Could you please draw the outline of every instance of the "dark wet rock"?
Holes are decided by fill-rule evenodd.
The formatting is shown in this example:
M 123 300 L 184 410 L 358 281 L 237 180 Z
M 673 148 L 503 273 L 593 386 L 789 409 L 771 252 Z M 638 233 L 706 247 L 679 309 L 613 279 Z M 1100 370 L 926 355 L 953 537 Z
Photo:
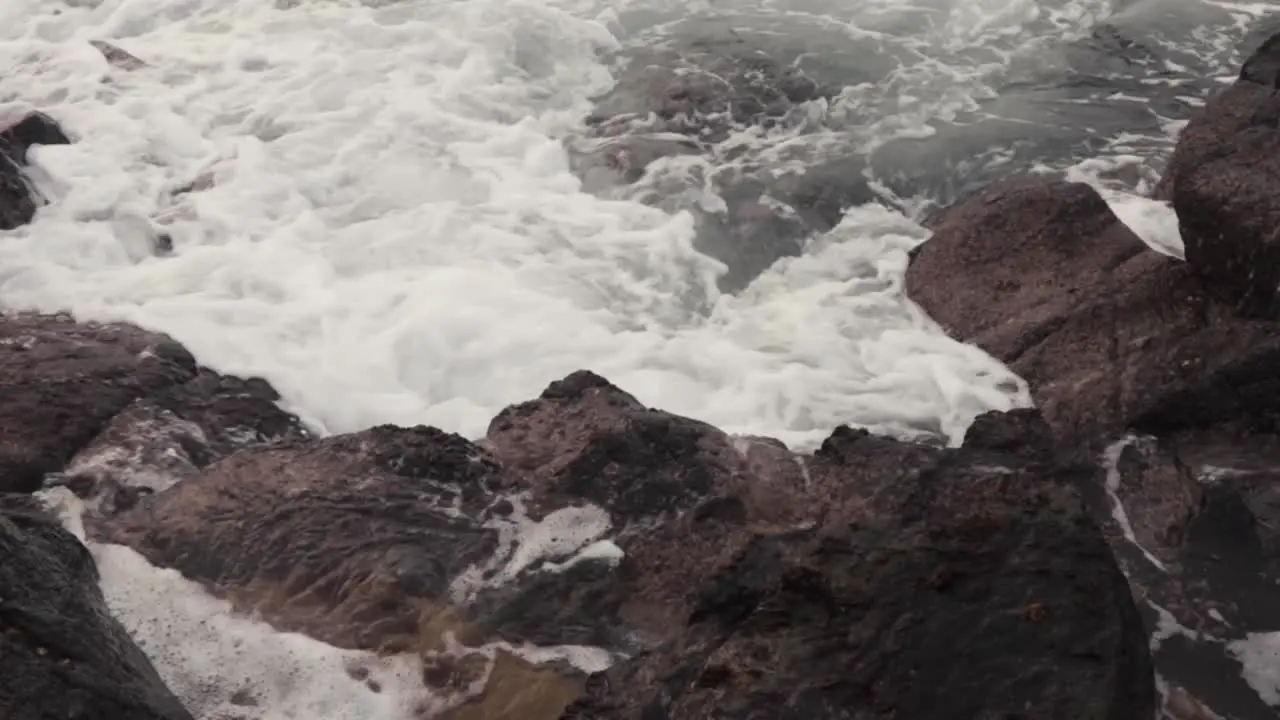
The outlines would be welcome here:
M 34 216 L 40 199 L 23 174 L 23 168 L 26 164 L 28 150 L 34 145 L 70 144 L 70 140 L 54 120 L 43 113 L 32 112 L 19 117 L 6 120 L 0 118 L 0 230 L 9 230 L 29 223 Z
M 924 717 L 929 707 L 954 706 L 975 716 L 1030 705 L 1077 717 L 1149 717 L 1155 703 L 1144 632 L 1121 575 L 1071 484 L 1081 470 L 1053 463 L 1049 429 L 1033 410 L 982 417 L 961 450 L 924 447 L 841 427 L 813 457 L 797 456 L 772 439 L 731 437 L 708 424 L 650 409 L 600 376 L 583 370 L 551 384 L 539 398 L 500 412 L 480 445 L 434 429 L 381 427 L 359 433 L 241 450 L 119 515 L 88 520 L 91 535 L 133 547 L 156 564 L 176 568 L 274 623 L 346 647 L 416 651 L 425 659 L 424 683 L 460 687 L 459 651 L 442 642 L 444 632 L 471 649 L 496 640 L 544 645 L 586 644 L 634 657 L 610 673 L 606 689 L 598 676 L 573 717 L 636 717 L 668 688 L 668 718 L 690 717 L 712 698 L 771 717 L 789 712 L 786 687 L 800 693 L 805 718 L 870 716 L 896 704 L 901 717 Z M 493 661 L 504 667 L 478 701 L 462 705 L 454 717 L 552 719 L 585 690 L 583 674 L 565 666 L 534 665 L 500 652 Z
M 1273 718 L 1275 712 L 1242 680 L 1240 662 L 1231 655 L 1231 644 L 1246 639 L 1249 634 L 1280 629 L 1280 468 L 1280 447 L 1273 432 L 1262 436 L 1200 429 L 1165 438 L 1138 436 L 1119 441 L 1108 453 L 1105 482 L 1091 500 L 1115 553 L 1127 575 L 1151 628 L 1156 666 L 1162 677 L 1177 686 L 1185 695 L 1221 716 L 1243 720 Z
M 419 623 L 446 622 L 440 611 L 453 578 L 491 556 L 498 544 L 498 532 L 483 525 L 491 515 L 496 493 L 512 482 L 499 467 L 466 440 L 425 427 L 405 429 L 382 426 L 359 433 L 317 440 L 294 441 L 240 452 L 208 467 L 205 472 L 150 497 L 100 530 L 106 539 L 131 545 L 154 563 L 170 567 L 228 593 L 282 627 L 302 632 L 342 647 L 401 649 L 418 644 Z
M 122 70 L 131 71 L 141 69 L 147 66 L 145 62 L 117 46 L 101 40 L 91 40 L 90 44 L 100 51 L 109 64 Z
M 1280 298 L 1276 297 L 1280 279 L 1280 201 L 1277 189 L 1280 178 L 1280 69 L 1280 34 L 1267 39 L 1244 64 L 1235 83 L 1212 98 L 1190 121 L 1179 136 L 1175 153 L 1155 194 L 1171 201 L 1178 217 L 1188 263 L 1213 282 L 1213 288 L 1234 303 L 1243 315 L 1280 318 Z
M 1200 705 L 1222 717 L 1251 720 L 1274 717 L 1274 711 L 1245 683 L 1231 644 L 1280 627 L 1280 445 L 1275 441 L 1280 424 L 1280 324 L 1241 317 L 1190 264 L 1150 251 L 1122 225 L 1089 187 L 1044 178 L 1017 180 L 970 197 L 932 219 L 935 236 L 919 248 L 907 275 L 908 294 L 957 338 L 980 345 L 1025 378 L 1060 440 L 1078 443 L 1103 459 L 1100 470 L 1079 483 L 1132 587 L 1150 631 L 1156 669 L 1168 684 L 1163 698 L 1189 719 Z
M 725 434 L 707 424 L 644 407 L 635 398 L 592 372 L 580 371 L 550 385 L 538 399 L 506 408 L 492 420 L 487 436 L 487 445 L 503 465 L 523 475 L 532 491 L 531 508 L 537 517 L 546 513 L 543 509 L 583 499 L 605 507 L 622 523 L 686 510 L 718 489 L 717 483 L 741 462 Z
M 6 123 L 0 131 L 0 153 L 13 162 L 20 165 L 27 163 L 27 151 L 34 145 L 63 145 L 72 143 L 70 139 L 54 119 L 41 112 L 30 112 L 13 122 Z
M 139 398 L 157 393 L 191 380 L 197 372 L 192 355 L 169 337 L 123 324 L 79 323 L 66 316 L 12 314 L 0 316 L 0 437 L 0 491 L 32 491 L 39 487 L 45 474 L 62 470 L 70 459 L 98 435 L 114 417 Z
M 100 591 L 96 566 L 88 551 L 30 496 L 0 493 L 0 625 L 0 717 L 28 720 L 79 718 L 86 720 L 191 720 L 191 716 L 164 685 L 146 656 L 108 611 Z
M 826 492 L 846 495 L 846 502 L 833 504 L 821 524 L 809 527 L 753 528 L 727 563 L 709 567 L 705 579 L 688 590 L 689 609 L 672 640 L 593 679 L 565 719 L 741 717 L 872 718 L 1002 717 L 1121 718 L 1151 716 L 1154 700 L 1144 634 L 1125 583 L 1070 484 L 1071 471 L 983 445 L 951 451 L 909 445 L 845 429 L 834 434 L 813 458 L 808 472 Z M 1049 437 L 1037 414 L 1026 412 L 987 419 L 982 438 Z
M 192 476 L 211 463 L 243 448 L 304 438 L 309 434 L 297 418 L 279 407 L 280 395 L 261 378 L 242 379 L 223 375 L 202 367 L 191 381 L 142 397 L 113 418 L 96 438 L 73 457 L 57 482 L 68 486 L 81 497 L 94 498 L 101 502 L 100 511 L 124 510 L 136 503 L 139 495 L 159 491 Z
M 1235 318 L 1230 307 L 1216 302 L 1189 265 L 1149 250 L 1114 214 L 1090 186 L 1040 177 L 1015 179 L 966 198 L 929 221 L 935 234 L 916 251 L 906 277 L 907 294 L 955 338 L 982 347 L 1028 381 L 1035 401 L 1063 440 L 1088 444 L 1096 451 L 1105 435 L 1130 428 L 1156 435 L 1228 421 L 1265 426 L 1274 421 L 1280 388 L 1271 369 L 1280 358 L 1280 325 Z

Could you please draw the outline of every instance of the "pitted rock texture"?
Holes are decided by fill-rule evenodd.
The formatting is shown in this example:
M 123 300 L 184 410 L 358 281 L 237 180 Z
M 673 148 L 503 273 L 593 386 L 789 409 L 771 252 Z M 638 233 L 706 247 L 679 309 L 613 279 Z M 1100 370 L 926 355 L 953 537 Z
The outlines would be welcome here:
M 810 718 L 870 716 L 897 705 L 900 717 L 927 717 L 948 693 L 963 696 L 943 703 L 981 714 L 1025 705 L 1099 719 L 1150 715 L 1154 694 L 1144 631 L 1123 577 L 1071 484 L 1082 469 L 1055 463 L 1049 427 L 1031 410 L 979 418 L 964 448 L 949 451 L 842 428 L 814 456 L 801 456 L 766 438 L 734 438 L 707 424 L 651 409 L 601 377 L 583 370 L 554 383 L 537 399 L 500 412 L 479 445 L 431 428 L 381 427 L 355 434 L 241 450 L 126 511 L 88 523 L 95 537 L 132 546 L 156 564 L 175 568 L 277 624 L 343 646 L 441 656 L 446 632 L 471 648 L 496 641 L 595 645 L 626 659 L 608 677 L 663 677 L 661 683 L 611 683 L 606 691 L 566 666 L 532 683 L 533 666 L 508 660 L 511 676 L 536 691 L 493 690 L 503 707 L 522 708 L 526 720 L 554 720 L 577 697 L 571 717 L 639 717 L 661 688 L 706 676 L 707 684 L 671 701 L 664 717 L 695 718 L 715 698 L 772 718 L 799 708 Z M 921 697 L 910 673 L 924 671 L 937 691 Z M 452 711 L 486 718 L 485 696 Z M 949 651 L 965 654 L 964 669 L 943 673 Z
M 69 717 L 87 720 L 193 720 L 175 697 L 167 690 L 150 661 L 108 611 L 98 586 L 98 573 L 89 551 L 30 496 L 0 493 L 0 668 L 0 717 L 27 720 L 62 720 Z
M 955 337 L 983 348 L 1027 379 L 1034 399 L 1053 426 L 1060 451 L 1101 459 L 1101 469 L 1080 484 L 1130 583 L 1151 634 L 1156 669 L 1167 684 L 1164 702 L 1204 708 L 1235 720 L 1263 720 L 1276 712 L 1242 678 L 1234 643 L 1280 628 L 1280 538 L 1276 536 L 1280 459 L 1275 438 L 1280 432 L 1280 323 L 1241 315 L 1222 278 L 1149 250 L 1121 224 L 1090 187 L 1032 177 L 994 187 L 958 203 L 933 219 L 935 235 L 919 248 L 907 275 L 907 293 Z
M 1231 646 L 1252 634 L 1280 629 L 1280 472 L 1280 448 L 1275 433 L 1253 434 L 1222 428 L 1182 432 L 1169 437 L 1133 436 L 1118 441 L 1107 453 L 1106 473 L 1090 499 L 1151 628 L 1155 664 L 1163 679 L 1222 717 L 1238 720 L 1263 720 L 1276 714 L 1245 682 Z
M 1009 181 L 966 198 L 932 219 L 933 236 L 918 248 L 906 275 L 907 295 L 954 337 L 981 347 L 1028 381 L 1034 399 L 1062 439 L 1100 451 L 1108 434 L 1130 429 L 1157 435 L 1227 422 L 1270 426 L 1280 405 L 1280 385 L 1271 369 L 1280 358 L 1280 324 L 1236 317 L 1231 306 L 1219 302 L 1188 264 L 1152 251 L 1117 219 L 1097 192 L 1087 185 L 1034 176 Z
M 1193 116 L 1181 133 L 1158 194 L 1173 201 L 1188 261 L 1196 271 L 1213 280 L 1214 286 L 1242 315 L 1280 320 L 1280 198 L 1275 191 L 1280 179 L 1280 37 L 1276 34 L 1262 43 L 1243 65 L 1235 84 L 1215 96 Z
M 180 345 L 166 336 L 119 324 L 81 324 L 65 316 L 12 314 L 0 316 L 0 447 L 0 491 L 28 492 L 39 488 L 46 473 L 61 471 L 74 454 L 90 442 L 121 411 L 139 398 L 189 381 L 196 373 L 195 359 Z
M 80 323 L 66 315 L 0 314 L 0 492 L 32 492 L 46 483 L 67 485 L 83 497 L 106 499 L 108 506 L 133 503 L 136 493 L 158 490 L 245 446 L 307 436 L 298 418 L 278 407 L 279 395 L 262 379 L 238 379 L 199 367 L 188 351 L 169 336 L 118 323 Z
M 204 467 L 243 448 L 306 438 L 309 433 L 296 417 L 279 407 L 280 397 L 269 384 L 260 378 L 240 379 L 200 367 L 193 379 L 138 399 L 113 418 L 99 435 L 71 459 L 55 484 L 65 484 L 82 497 L 96 500 L 102 513 L 129 508 L 141 494 L 157 492 L 196 474 Z
M 909 446 L 847 429 L 833 435 L 811 461 L 815 477 L 842 478 L 849 501 L 810 527 L 752 529 L 728 562 L 709 569 L 705 579 L 689 590 L 689 608 L 670 641 L 591 679 L 587 694 L 568 709 L 566 720 L 621 718 L 963 718 L 986 717 L 1106 718 L 1148 717 L 1154 703 L 1143 629 L 1124 580 L 1072 487 L 1073 469 L 1054 465 L 1046 452 L 1049 432 L 1035 413 L 985 417 L 965 448 L 954 451 Z M 1001 447 L 1012 434 L 1033 442 L 1019 455 Z

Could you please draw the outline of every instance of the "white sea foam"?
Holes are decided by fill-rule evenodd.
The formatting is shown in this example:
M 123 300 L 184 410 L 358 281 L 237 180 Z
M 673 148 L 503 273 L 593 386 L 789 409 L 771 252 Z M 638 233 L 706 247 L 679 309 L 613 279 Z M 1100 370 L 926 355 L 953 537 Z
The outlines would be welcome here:
M 1229 650 L 1244 667 L 1243 674 L 1244 678 L 1266 703 L 1280 708 L 1280 632 L 1247 633 L 1246 638 L 1228 644 Z
M 42 189 L 55 200 L 31 226 L 8 234 L 0 248 L 0 297 L 7 306 L 69 307 L 82 317 L 126 319 L 170 332 L 217 369 L 266 376 L 305 417 L 326 431 L 347 431 L 379 422 L 430 423 L 475 436 L 502 406 L 535 395 L 548 381 L 585 366 L 605 375 L 650 404 L 717 423 L 732 431 L 777 435 L 794 444 L 812 444 L 841 421 L 906 433 L 923 417 L 937 418 L 954 434 L 978 411 L 1026 403 L 1026 396 L 997 390 L 1008 375 L 994 361 L 948 340 L 905 307 L 896 283 L 908 247 L 926 236 L 920 228 L 874 208 L 855 212 L 822 254 L 776 268 L 743 297 L 721 296 L 714 287 L 715 262 L 693 251 L 691 219 L 634 203 L 603 200 L 581 192 L 559 140 L 590 110 L 589 97 L 612 82 L 598 54 L 616 43 L 602 24 L 536 2 L 406 2 L 371 8 L 343 2 L 309 2 L 285 9 L 257 0 L 115 0 L 53 14 L 38 0 L 5 4 L 0 61 L 9 68 L 0 90 L 56 116 L 79 142 L 33 152 Z M 165 192 L 209 172 L 214 186 L 185 196 L 171 226 L 175 257 L 137 259 L 136 224 L 117 221 L 167 212 Z M 111 68 L 87 41 L 105 37 L 151 65 L 132 72 Z
M 936 431 L 956 442 L 977 412 L 1029 404 L 1026 386 L 981 352 L 949 340 L 901 294 L 907 250 L 928 236 L 914 221 L 877 206 L 855 208 L 803 257 L 780 262 L 739 295 L 720 295 L 713 280 L 719 264 L 693 251 L 691 217 L 636 203 L 586 194 L 570 170 L 562 143 L 613 80 L 600 54 L 621 46 L 619 36 L 697 11 L 732 12 L 733 7 L 697 0 L 97 0 L 4 0 L 0 10 L 0 114 L 36 107 L 53 115 L 78 142 L 33 150 L 31 178 L 51 202 L 30 226 L 0 235 L 0 306 L 72 310 L 82 318 L 127 320 L 171 333 L 218 370 L 267 377 L 291 407 L 322 431 L 341 432 L 383 422 L 426 423 L 477 436 L 497 410 L 579 367 L 599 371 L 650 405 L 698 417 L 733 432 L 771 435 L 803 448 L 845 421 L 905 435 Z M 875 88 L 851 86 L 828 111 L 860 128 L 855 148 L 872 149 L 891 137 L 929 137 L 933 121 L 961 118 L 1063 37 L 1083 34 L 1114 7 L 1109 0 L 868 1 L 733 2 L 736 8 L 813 21 L 850 40 L 890 41 L 895 69 Z M 181 695 L 204 717 L 214 717 L 226 693 L 250 682 L 266 718 L 402 718 L 417 699 L 395 658 L 376 671 L 384 692 L 372 693 L 342 669 L 351 654 L 240 619 L 173 573 L 155 571 L 126 549 L 94 545 L 107 597 Z M 1149 243 L 1174 247 L 1167 214 L 1114 193 L 1107 198 Z M 573 557 L 617 558 L 600 523 L 583 516 L 572 528 Z M 111 66 L 89 42 L 109 40 L 148 63 L 133 72 Z M 511 528 L 515 564 L 535 559 L 534 526 Z M 589 650 L 523 649 L 519 652 L 598 663 Z M 151 258 L 147 246 L 161 229 L 173 237 L 173 257 Z M 1195 40 L 1225 47 L 1239 32 L 1220 30 Z M 170 191 L 198 180 L 209 187 L 173 198 Z M 1236 19 L 1270 7 L 1232 4 Z

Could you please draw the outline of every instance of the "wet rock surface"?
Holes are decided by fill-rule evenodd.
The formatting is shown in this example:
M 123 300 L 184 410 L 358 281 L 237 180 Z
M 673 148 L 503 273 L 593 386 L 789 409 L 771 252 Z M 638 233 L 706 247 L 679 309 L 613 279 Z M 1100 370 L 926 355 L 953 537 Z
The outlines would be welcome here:
M 0 717 L 30 720 L 81 718 L 88 720 L 192 720 L 190 716 L 166 688 L 146 656 L 107 610 L 98 586 L 95 562 L 83 545 L 29 496 L 0 493 L 0 618 Z
M 1280 339 L 1270 292 L 1270 157 L 1277 41 L 1269 41 L 1186 133 L 1165 184 L 1182 221 L 1188 262 L 1151 252 L 1090 188 L 1051 177 L 1019 177 L 969 195 L 930 221 L 935 236 L 914 252 L 906 283 L 909 295 L 955 337 L 982 347 L 1029 381 L 1038 407 L 976 418 L 961 448 L 939 448 L 838 427 L 816 453 L 796 454 L 772 438 L 742 437 L 652 407 L 587 370 L 551 383 L 539 398 L 504 409 L 476 442 L 434 428 L 381 426 L 335 437 L 312 438 L 267 383 L 204 369 L 171 338 L 125 325 L 80 324 L 64 316 L 5 315 L 0 327 L 0 652 L 11 674 L 0 680 L 0 716 L 188 718 L 102 604 L 91 556 L 23 492 L 62 484 L 86 499 L 89 539 L 123 544 L 203 585 L 239 611 L 340 647 L 414 656 L 434 701 L 411 712 L 447 720 L 693 720 L 697 718 L 1152 718 L 1258 720 L 1275 717 L 1280 684 L 1264 661 L 1280 631 Z M 743 127 L 786 134 L 832 93 L 781 59 L 739 38 L 655 49 L 653 62 L 631 66 L 614 97 L 602 99 L 585 165 L 601 192 L 651 181 L 655 165 L 728 173 L 708 178 L 725 207 L 702 210 L 699 242 L 730 265 L 725 284 L 737 288 L 865 199 L 861 159 L 836 158 L 801 175 L 765 176 L 736 158 L 730 135 Z M 0 151 L 16 163 L 51 129 L 40 121 L 0 134 Z M 378 694 L 366 668 L 347 671 Z M 231 698 L 252 716 L 252 696 Z
M 1280 180 L 1280 76 L 1280 34 L 1265 40 L 1244 63 L 1235 84 L 1213 97 L 1180 134 L 1177 147 L 1157 193 L 1173 202 L 1186 248 L 1186 258 L 1196 271 L 1214 280 L 1214 288 L 1245 316 L 1280 318 L 1280 299 L 1276 298 L 1280 277 L 1280 204 L 1274 189 Z
M 872 717 L 894 706 L 901 717 L 933 717 L 944 698 L 965 717 L 1029 706 L 1073 717 L 1149 716 L 1155 701 L 1144 630 L 1123 578 L 1071 482 L 1082 468 L 1056 464 L 1046 424 L 1030 410 L 981 418 L 962 450 L 925 447 L 842 428 L 814 456 L 797 456 L 770 439 L 733 438 L 709 425 L 648 408 L 600 376 L 581 371 L 550 385 L 540 398 L 500 413 L 481 445 L 433 429 L 380 427 L 363 433 L 242 450 L 122 513 L 90 523 L 96 537 L 132 546 L 156 564 L 176 568 L 278 624 L 347 647 L 419 652 L 436 664 L 446 651 L 445 632 L 474 649 L 488 644 L 589 645 L 615 654 L 616 668 L 591 679 L 565 665 L 518 698 L 527 719 L 567 717 L 637 717 L 658 702 L 667 717 L 699 717 L 715 701 L 742 716 L 777 716 L 801 707 L 806 717 Z M 507 670 L 522 678 L 536 667 L 508 657 Z M 920 695 L 912 677 L 928 676 L 934 694 Z M 477 712 L 489 693 L 452 711 Z M 628 682 L 631 677 L 662 677 L 656 684 Z M 954 654 L 968 658 L 957 672 Z
M 1237 317 L 1230 305 L 1217 302 L 1207 284 L 1188 264 L 1152 251 L 1118 220 L 1095 190 L 1084 184 L 1031 175 L 973 194 L 932 219 L 933 237 L 917 249 L 906 276 L 907 294 L 954 337 L 983 348 L 1028 381 L 1035 401 L 1064 441 L 1085 443 L 1097 451 L 1107 434 L 1128 430 L 1161 434 L 1226 422 L 1269 424 L 1280 401 L 1272 366 L 1280 356 L 1280 328 L 1272 323 Z
M 33 112 L 0 119 L 0 230 L 9 230 L 29 223 L 35 215 L 40 199 L 24 176 L 24 168 L 27 163 L 28 150 L 35 145 L 69 144 L 71 141 L 53 119 L 42 113 Z
M 1274 435 L 1245 435 L 1215 431 L 1191 431 L 1164 438 L 1142 435 L 1125 437 L 1108 450 L 1104 478 L 1091 500 L 1140 601 L 1150 628 L 1156 665 L 1162 677 L 1225 718 L 1259 718 L 1274 717 L 1275 709 L 1247 683 L 1238 654 L 1255 641 L 1250 636 L 1280 629 L 1276 602 L 1280 595 L 1280 514 L 1280 459 Z
M 192 379 L 137 399 L 113 418 L 93 441 L 76 453 L 52 484 L 64 484 L 81 497 L 96 500 L 100 512 L 128 509 L 140 495 L 162 490 L 193 475 L 206 466 L 242 448 L 308 437 L 308 432 L 298 419 L 279 406 L 280 398 L 272 386 L 259 378 L 243 379 L 219 374 L 207 368 L 199 368 Z
M 277 407 L 277 393 L 262 380 L 230 378 L 198 365 L 186 349 L 165 335 L 122 324 L 80 323 L 68 316 L 12 313 L 0 318 L 0 491 L 31 492 L 46 482 L 67 484 L 85 497 L 132 487 L 132 492 L 158 489 L 245 445 L 295 437 L 306 433 L 296 418 Z
M 1111 567 L 1104 541 L 1086 517 L 1069 481 L 1071 472 L 1037 455 L 1048 435 L 1034 412 L 984 417 L 964 448 L 957 451 L 926 450 L 847 430 L 837 431 L 813 458 L 810 472 L 826 493 L 841 492 L 847 497 L 811 527 L 749 529 L 738 551 L 693 590 L 676 638 L 593 679 L 586 696 L 569 709 L 567 718 L 716 717 L 996 717 L 1023 712 L 1036 717 L 1145 717 L 1152 712 L 1153 694 L 1141 627 L 1122 576 Z M 1013 452 L 1000 446 L 1010 434 L 1030 443 Z
M 15 314 L 0 316 L 0 392 L 4 399 L 0 407 L 0 491 L 30 491 L 39 488 L 46 473 L 60 471 L 75 453 L 90 442 L 119 413 L 140 397 L 172 387 L 191 379 L 196 372 L 195 361 L 185 349 L 167 337 L 125 325 L 80 324 L 66 316 Z
M 1024 377 L 1053 428 L 1059 452 L 1101 457 L 1101 468 L 1079 485 L 1121 565 L 1146 620 L 1166 718 L 1273 718 L 1280 698 L 1275 649 L 1280 627 L 1280 376 L 1280 331 L 1264 291 L 1274 265 L 1265 231 L 1280 180 L 1265 173 L 1268 112 L 1280 41 L 1273 37 L 1244 65 L 1239 82 L 1217 95 L 1183 133 L 1163 188 L 1173 200 L 1187 248 L 1186 262 L 1155 253 L 1124 227 L 1092 189 L 1046 177 L 1020 178 L 966 198 L 932 219 L 933 237 L 916 250 L 906 281 L 908 294 L 953 336 L 984 348 Z

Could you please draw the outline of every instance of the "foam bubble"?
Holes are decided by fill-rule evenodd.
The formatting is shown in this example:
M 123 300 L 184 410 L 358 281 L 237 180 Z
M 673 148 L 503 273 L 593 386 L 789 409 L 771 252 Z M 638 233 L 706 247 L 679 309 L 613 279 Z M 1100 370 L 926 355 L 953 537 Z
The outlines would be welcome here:
M 1280 707 L 1280 632 L 1263 632 L 1261 633 L 1248 633 L 1245 638 L 1228 644 L 1228 649 L 1243 665 L 1242 676 L 1264 701 L 1270 705 Z

